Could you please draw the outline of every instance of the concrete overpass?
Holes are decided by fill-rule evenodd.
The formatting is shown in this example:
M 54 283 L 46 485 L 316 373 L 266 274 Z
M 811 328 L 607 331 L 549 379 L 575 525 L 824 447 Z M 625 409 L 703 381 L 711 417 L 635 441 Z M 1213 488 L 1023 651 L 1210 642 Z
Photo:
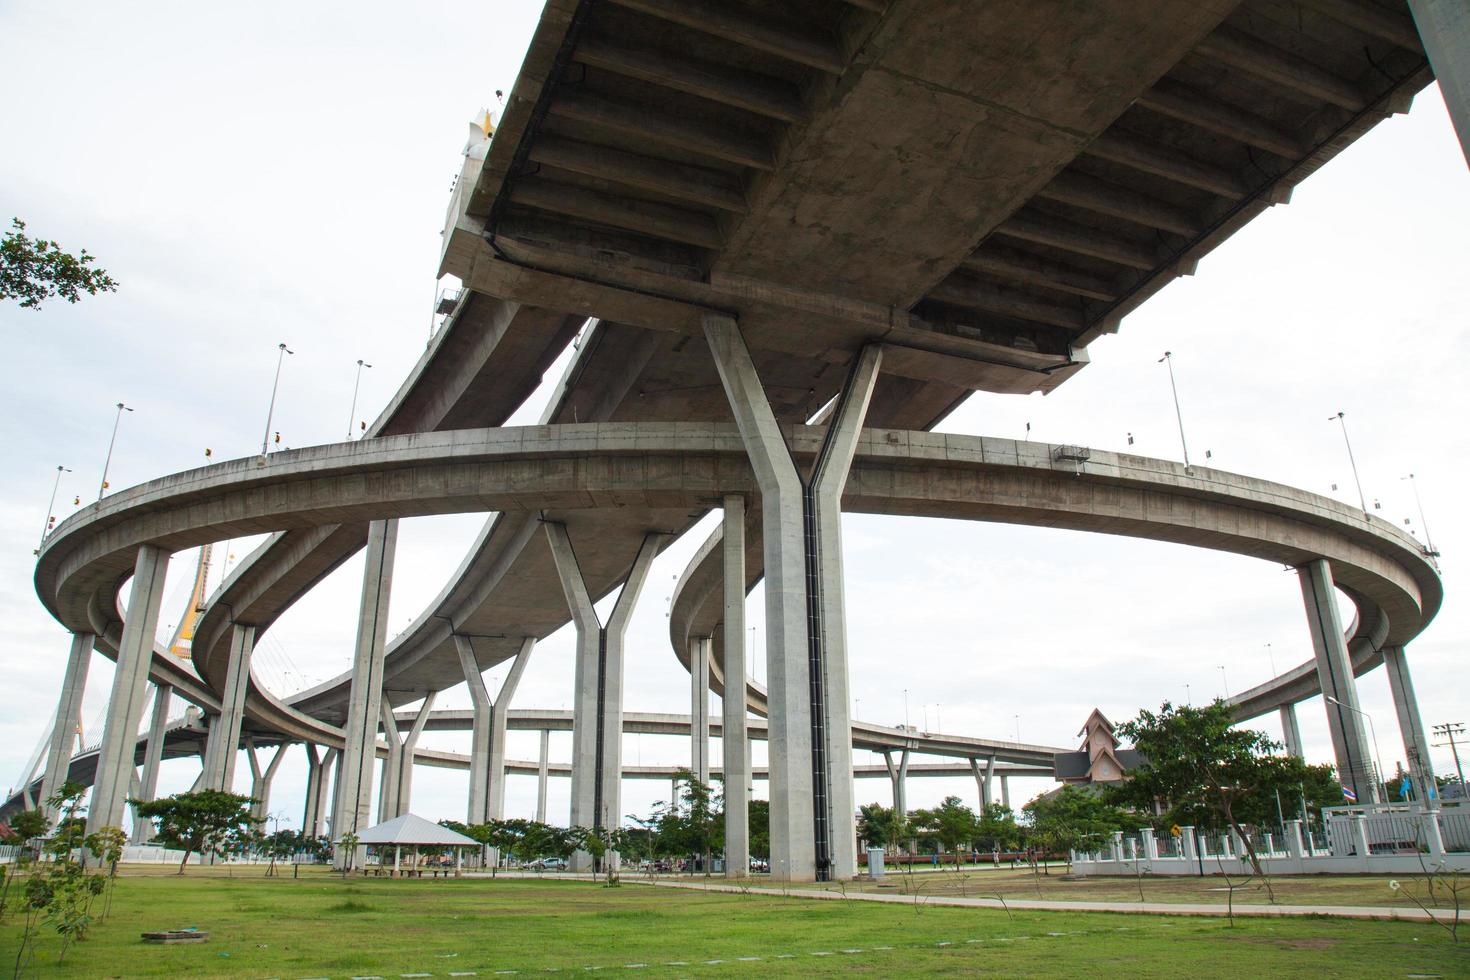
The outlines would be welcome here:
M 602 682 L 620 674 L 621 633 L 589 616 L 591 601 L 642 575 L 652 554 L 714 506 L 760 500 L 761 559 L 768 581 L 775 866 L 791 878 L 848 874 L 847 718 L 837 515 L 863 425 L 918 438 L 972 391 L 1050 391 L 1086 363 L 1086 345 L 1198 259 L 1428 83 L 1431 57 L 1442 76 L 1458 79 L 1454 27 L 1415 5 L 1431 55 L 1404 7 L 1351 0 L 1125 3 L 958 10 L 916 0 L 834 2 L 778 12 L 735 1 L 623 0 L 548 3 L 494 140 L 470 147 L 448 214 L 443 265 L 470 289 L 356 454 L 374 455 L 378 440 L 503 424 L 590 315 L 595 318 L 543 421 L 575 436 L 578 422 L 736 421 L 751 474 L 705 484 L 703 496 L 651 485 L 540 499 L 535 513 L 509 493 L 451 583 L 385 654 L 380 612 L 387 605 L 397 516 L 490 506 L 472 493 L 397 501 L 397 510 L 322 506 L 287 523 L 242 503 L 253 517 L 180 530 L 127 556 L 117 549 L 47 600 L 88 652 L 93 642 L 121 660 L 99 786 L 98 820 L 121 817 L 123 774 L 148 676 L 175 685 L 223 719 L 210 779 L 223 780 L 244 727 L 349 748 L 351 776 L 338 803 L 344 828 L 367 817 L 380 698 L 399 707 L 525 654 L 534 640 L 575 619 L 580 639 L 573 820 L 594 825 L 616 811 L 619 693 Z M 370 553 L 354 672 L 282 703 L 249 677 L 250 647 L 285 609 L 367 542 Z M 198 677 L 152 655 L 146 620 L 161 587 L 160 556 L 226 526 L 278 532 L 231 575 L 200 622 L 194 646 Z M 1403 567 L 1377 569 L 1382 640 L 1401 643 L 1433 615 L 1438 592 Z M 1286 545 L 1308 574 L 1320 609 L 1340 566 L 1356 576 L 1355 558 Z M 259 462 L 257 498 L 302 480 L 279 455 Z M 1346 660 L 1335 624 L 1316 628 L 1320 663 Z M 124 623 L 115 596 L 132 569 L 137 616 Z M 804 440 L 816 470 L 798 473 L 784 444 Z M 1357 722 L 1339 716 L 1333 738 L 1361 743 Z M 44 598 L 55 568 L 48 545 L 37 574 Z M 401 475 L 385 469 L 370 477 L 389 498 Z M 728 592 L 718 627 L 734 633 Z

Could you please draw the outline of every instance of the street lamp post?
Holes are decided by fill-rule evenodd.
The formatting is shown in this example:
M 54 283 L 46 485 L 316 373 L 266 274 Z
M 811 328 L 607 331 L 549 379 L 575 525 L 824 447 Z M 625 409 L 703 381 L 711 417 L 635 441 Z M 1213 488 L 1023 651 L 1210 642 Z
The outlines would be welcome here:
M 51 524 L 54 519 L 54 504 L 59 488 L 59 484 L 62 474 L 71 470 L 58 464 L 56 477 L 53 485 L 53 489 L 48 506 L 39 543 L 34 553 L 38 556 L 47 535 L 51 528 Z
M 1177 391 L 1177 386 L 1172 368 L 1172 352 L 1166 351 L 1163 356 L 1159 359 L 1158 363 L 1167 363 L 1177 420 L 1180 434 L 1184 464 L 1187 470 L 1190 466 L 1184 429 Z
M 98 502 L 100 502 L 108 486 L 107 476 L 110 469 L 110 462 L 113 451 L 122 413 L 126 411 L 133 412 L 133 408 L 126 406 L 122 401 L 116 404 L 117 412 L 101 479 L 99 486 Z
M 357 369 L 352 400 L 352 404 L 349 415 L 349 422 L 347 432 L 347 440 L 351 440 L 353 436 L 353 427 L 355 419 L 355 406 L 359 391 L 361 373 L 364 368 L 372 368 L 371 364 L 365 362 L 362 358 L 356 361 Z
M 1360 496 L 1360 505 L 1366 516 L 1367 512 L 1366 501 L 1363 493 L 1352 449 L 1345 422 L 1345 412 L 1339 411 L 1334 416 L 1330 416 L 1328 421 L 1337 420 L 1341 423 L 1342 430 L 1356 486 Z
M 1265 645 L 1266 650 L 1271 667 L 1272 675 L 1273 677 L 1277 676 L 1277 671 L 1274 662 L 1274 655 L 1271 642 L 1267 642 Z
M 295 353 L 284 343 L 278 343 L 278 362 L 273 383 L 272 392 L 268 409 L 268 414 L 262 444 L 261 456 L 267 455 L 269 449 L 269 440 L 274 408 L 282 365 L 285 355 Z
M 1370 714 L 1363 710 L 1347 704 L 1331 696 L 1325 696 L 1325 700 L 1331 703 L 1360 715 L 1368 721 L 1374 746 L 1375 762 L 1377 769 L 1377 784 L 1381 786 L 1384 782 L 1384 773 L 1378 744 L 1376 736 L 1376 729 Z M 1377 796 L 1377 787 L 1375 787 L 1373 795 Z
M 1221 671 L 1222 677 L 1222 686 L 1224 690 L 1224 699 L 1229 700 L 1229 691 L 1228 680 L 1226 672 L 1226 667 L 1223 665 L 1218 665 L 1218 669 Z
M 1437 556 L 1439 552 L 1433 547 L 1431 536 L 1425 518 L 1421 500 L 1418 492 L 1415 474 L 1411 473 L 1400 479 L 1409 481 L 1414 494 L 1421 521 L 1421 526 L 1424 530 L 1426 551 L 1431 556 Z

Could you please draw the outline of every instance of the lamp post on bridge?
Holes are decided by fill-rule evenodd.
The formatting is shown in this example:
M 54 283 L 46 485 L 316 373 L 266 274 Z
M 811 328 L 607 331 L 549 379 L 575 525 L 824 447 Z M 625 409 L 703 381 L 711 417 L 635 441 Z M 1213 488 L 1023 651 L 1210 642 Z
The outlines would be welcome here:
M 1379 787 L 1384 787 L 1384 772 L 1381 760 L 1381 755 L 1376 736 L 1376 729 L 1369 713 L 1351 705 L 1344 703 L 1332 696 L 1326 695 L 1325 700 L 1333 704 L 1351 711 L 1365 718 L 1368 722 L 1374 745 L 1375 761 L 1377 769 L 1377 777 L 1376 781 Z M 1377 789 L 1375 789 L 1375 797 L 1377 794 Z
M 1356 485 L 1360 498 L 1360 506 L 1366 515 L 1368 511 L 1365 497 L 1363 493 L 1352 449 L 1345 422 L 1345 412 L 1339 411 L 1333 416 L 1329 416 L 1328 421 L 1338 420 L 1341 424 L 1342 431 Z
M 61 465 L 57 465 L 57 472 L 44 523 L 39 543 L 33 554 L 38 556 L 54 520 L 54 504 L 59 488 L 59 483 L 63 472 L 71 472 L 71 470 Z
M 1174 404 L 1180 434 L 1184 465 L 1186 469 L 1190 467 L 1185 434 L 1177 391 L 1177 386 L 1172 368 L 1172 352 L 1167 350 L 1157 363 L 1166 363 L 1169 374 Z
M 133 412 L 133 408 L 126 406 L 122 401 L 116 404 L 117 412 L 101 479 L 99 486 L 98 502 L 100 502 L 108 486 L 107 476 L 110 469 L 110 461 L 114 450 L 116 437 L 120 423 L 121 416 L 124 411 Z
M 361 375 L 364 368 L 372 368 L 373 366 L 359 358 L 356 362 L 357 367 L 346 438 L 349 442 L 353 436 L 353 428 L 355 420 L 355 408 L 359 390 Z
M 288 354 L 294 355 L 294 351 L 290 350 L 285 343 L 278 343 L 278 362 L 274 377 L 267 418 L 262 444 L 261 455 L 266 455 L 269 450 L 269 442 L 274 408 L 284 356 Z

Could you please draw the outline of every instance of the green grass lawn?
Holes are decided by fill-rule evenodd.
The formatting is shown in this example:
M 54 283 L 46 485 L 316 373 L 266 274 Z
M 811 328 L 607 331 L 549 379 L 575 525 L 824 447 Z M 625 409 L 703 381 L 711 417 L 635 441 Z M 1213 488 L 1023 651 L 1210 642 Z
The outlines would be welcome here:
M 1455 947 L 1445 931 L 1428 924 L 1363 922 L 1317 919 L 1237 921 L 1129 915 L 1017 912 L 828 901 L 684 891 L 628 884 L 612 889 L 580 882 L 491 879 L 434 880 L 340 879 L 317 873 L 268 879 L 252 867 L 228 878 L 215 869 L 193 869 L 182 879 L 162 874 L 125 874 L 117 884 L 111 915 L 57 964 L 58 936 L 42 933 L 30 975 L 49 977 L 326 977 L 524 973 L 595 968 L 665 976 L 744 974 L 755 977 L 854 974 L 885 976 L 981 972 L 1017 976 L 1207 976 L 1222 973 L 1271 977 L 1470 975 L 1470 942 Z M 192 926 L 211 932 L 211 941 L 200 946 L 153 946 L 140 943 L 140 932 Z M 22 931 L 12 910 L 0 925 L 0 969 L 11 971 Z
M 1066 881 L 1064 867 L 1057 867 L 1048 875 L 1038 875 L 1028 870 L 963 869 L 956 871 L 889 871 L 880 882 L 858 881 L 845 884 L 846 891 L 882 892 L 941 896 L 1002 897 L 1008 900 L 1089 901 L 1225 904 L 1230 890 L 1223 877 L 1211 874 L 1200 877 L 1124 877 L 1090 876 Z M 1269 881 L 1277 903 L 1288 905 L 1346 905 L 1417 908 L 1407 894 L 1411 893 L 1430 908 L 1449 906 L 1448 894 L 1441 888 L 1431 895 L 1421 875 L 1309 875 L 1305 876 L 1272 876 Z M 1268 904 L 1271 898 L 1259 881 L 1252 881 L 1235 890 L 1234 901 L 1238 904 Z M 1389 880 L 1397 880 L 1402 888 L 1397 893 L 1389 887 Z M 1238 874 L 1231 879 L 1239 883 L 1246 880 Z

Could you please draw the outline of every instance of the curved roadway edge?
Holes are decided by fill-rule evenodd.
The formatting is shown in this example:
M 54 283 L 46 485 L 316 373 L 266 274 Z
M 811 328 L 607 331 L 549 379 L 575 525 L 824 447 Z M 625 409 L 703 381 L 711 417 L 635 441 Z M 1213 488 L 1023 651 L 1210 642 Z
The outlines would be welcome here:
M 734 426 L 698 423 L 621 423 L 471 430 L 400 436 L 279 453 L 262 469 L 250 458 L 190 471 L 127 490 L 63 523 L 49 540 L 36 569 L 37 590 L 51 613 L 71 629 L 88 629 L 94 609 L 115 607 L 138 545 L 150 543 L 175 550 L 249 533 L 302 530 L 406 515 L 492 511 L 533 515 L 548 507 L 568 511 L 624 507 L 639 513 L 698 510 L 726 491 L 753 491 L 751 475 Z M 1099 453 L 1085 465 L 1056 460 L 1047 444 L 903 431 L 865 430 L 843 504 L 850 511 L 988 520 L 1093 530 L 1201 545 L 1295 565 L 1318 556 L 1329 559 L 1338 582 L 1368 614 L 1359 622 L 1383 624 L 1381 642 L 1407 643 L 1434 616 L 1442 597 L 1438 575 L 1409 535 L 1331 500 L 1263 481 L 1138 457 Z M 337 745 L 336 728 L 294 711 L 298 723 L 279 732 Z M 795 426 L 788 435 L 794 453 L 804 458 L 815 453 L 822 433 Z M 674 633 L 677 648 L 696 626 L 681 602 Z M 505 622 L 504 633 L 518 635 L 517 623 Z
M 1380 664 L 1385 643 L 1404 643 L 1424 628 L 1437 611 L 1443 596 L 1437 570 L 1424 554 L 1422 544 L 1390 524 L 1328 498 L 1253 478 L 1124 454 L 1090 453 L 1086 463 L 1057 459 L 1056 447 L 1038 443 L 980 440 L 992 446 L 992 459 L 1015 460 L 1017 466 L 1045 469 L 1087 479 L 1116 477 L 1136 485 L 1140 472 L 1167 482 L 1178 492 L 1204 500 L 1223 498 L 1244 508 L 1315 523 L 1330 522 L 1345 541 L 1377 540 L 1394 544 L 1395 560 L 1420 589 L 1419 609 L 1406 610 L 1396 602 L 1379 602 L 1380 592 L 1363 586 L 1357 569 L 1340 563 L 1327 551 L 1338 584 L 1354 603 L 1357 613 L 1346 637 L 1355 672 L 1361 674 Z M 717 526 L 689 561 L 675 588 L 670 609 L 670 641 L 679 662 L 689 670 L 690 640 L 696 636 L 715 636 L 722 613 L 723 567 L 722 557 L 723 529 Z M 1073 521 L 1013 518 L 1014 522 L 1089 530 L 1177 541 L 1276 560 L 1290 566 L 1320 555 L 1307 553 L 1292 557 L 1304 543 L 1285 536 L 1270 542 L 1280 548 L 1241 547 L 1240 534 L 1231 534 L 1229 517 L 1218 527 L 1200 525 L 1197 541 L 1176 531 L 1166 535 L 1141 532 L 1138 523 L 1125 520 L 1124 508 L 1111 504 L 1119 511 L 1111 521 L 1105 514 L 1075 514 Z M 1258 686 L 1228 699 L 1240 722 L 1321 693 L 1315 660 L 1309 660 Z M 747 508 L 745 569 L 747 594 L 762 579 L 764 561 L 759 508 Z M 723 653 L 718 643 L 713 645 L 709 672 L 711 689 L 723 695 Z M 765 715 L 766 691 L 752 680 L 747 680 L 747 703 L 756 714 Z M 1393 606 L 1398 626 L 1393 630 L 1385 606 Z M 1166 513 L 1172 505 L 1159 498 L 1153 502 Z M 1102 520 L 1102 527 L 1085 519 L 1089 516 Z M 927 438 L 955 438 L 922 434 Z

